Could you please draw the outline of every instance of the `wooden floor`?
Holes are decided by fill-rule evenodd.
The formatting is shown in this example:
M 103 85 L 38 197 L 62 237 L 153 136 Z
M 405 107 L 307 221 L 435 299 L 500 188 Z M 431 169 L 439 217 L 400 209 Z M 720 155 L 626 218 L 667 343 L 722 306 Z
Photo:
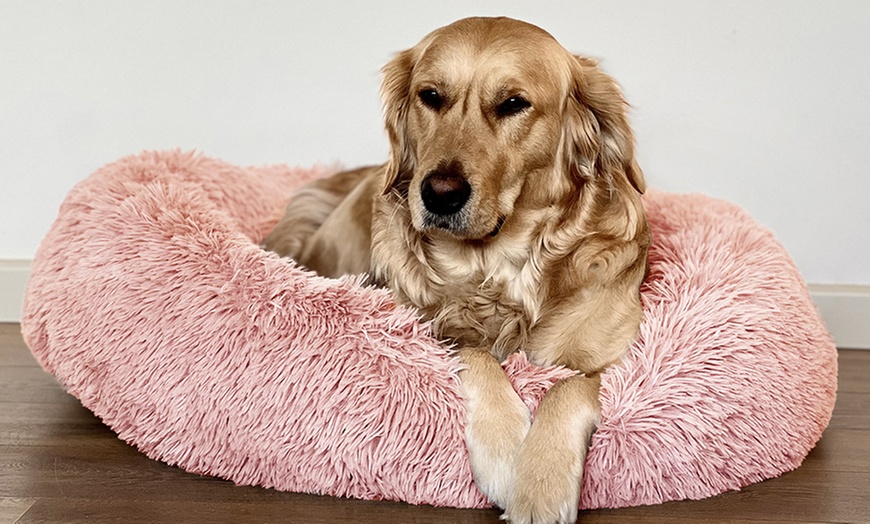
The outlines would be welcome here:
M 18 324 L 0 324 L 0 523 L 149 522 L 195 523 L 199 522 L 400 523 L 499 523 L 496 510 L 465 510 L 408 505 L 404 503 L 359 501 L 281 492 L 251 487 L 238 487 L 229 482 L 190 474 L 149 459 L 124 443 L 40 368 L 21 339 Z M 796 472 L 707 500 L 666 503 L 657 506 L 586 512 L 580 516 L 583 523 L 691 523 L 739 522 L 870 523 L 870 351 L 841 351 L 839 394 L 834 417 L 821 442 Z

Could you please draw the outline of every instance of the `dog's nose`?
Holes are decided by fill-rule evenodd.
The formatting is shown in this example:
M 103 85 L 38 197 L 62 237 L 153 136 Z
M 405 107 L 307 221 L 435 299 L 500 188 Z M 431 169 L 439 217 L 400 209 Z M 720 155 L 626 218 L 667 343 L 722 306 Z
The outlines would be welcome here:
M 471 186 L 463 175 L 461 165 L 456 162 L 452 162 L 447 165 L 434 170 L 425 177 L 421 185 L 421 198 L 426 209 L 430 212 L 437 215 L 449 215 L 458 212 L 467 202 L 471 193 Z

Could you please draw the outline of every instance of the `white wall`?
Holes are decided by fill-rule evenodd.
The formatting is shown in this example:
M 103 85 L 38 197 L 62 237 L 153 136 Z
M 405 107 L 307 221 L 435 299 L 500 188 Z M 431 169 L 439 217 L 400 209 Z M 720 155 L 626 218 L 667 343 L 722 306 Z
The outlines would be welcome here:
M 640 158 L 650 184 L 670 191 L 707 193 L 742 204 L 785 243 L 810 283 L 870 284 L 870 17 L 870 1 L 728 1 L 529 1 L 442 0 L 438 2 L 264 1 L 0 1 L 0 259 L 31 259 L 70 186 L 103 164 L 141 149 L 192 147 L 239 164 L 341 162 L 350 165 L 383 161 L 387 152 L 378 99 L 378 69 L 396 51 L 412 45 L 431 29 L 470 14 L 509 15 L 542 25 L 570 49 L 604 59 L 603 66 L 619 80 L 633 106 Z

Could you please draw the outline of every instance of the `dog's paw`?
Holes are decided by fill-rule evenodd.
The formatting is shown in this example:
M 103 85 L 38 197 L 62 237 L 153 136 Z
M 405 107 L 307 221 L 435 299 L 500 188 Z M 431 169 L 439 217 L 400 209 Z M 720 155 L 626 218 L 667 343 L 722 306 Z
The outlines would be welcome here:
M 525 467 L 522 471 L 518 468 L 516 472 L 513 496 L 506 509 L 503 518 L 514 524 L 563 524 L 574 523 L 577 519 L 580 491 L 580 480 L 573 475 L 556 472 L 540 477 L 535 474 L 530 474 Z
M 515 524 L 535 524 L 574 523 L 577 518 L 582 478 L 586 454 L 585 448 L 581 445 L 571 446 L 569 442 L 560 441 L 547 432 L 532 429 L 521 448 L 515 466 L 514 491 L 506 509 L 503 518 Z
M 505 509 L 512 496 L 514 489 L 514 465 L 520 449 L 530 427 L 530 417 L 528 409 L 512 389 L 511 394 L 488 406 L 475 406 L 473 402 L 469 405 L 468 421 L 465 434 L 473 475 L 478 488 L 486 495 L 493 504 Z
M 577 519 L 579 500 L 579 487 L 570 490 L 567 482 L 558 483 L 542 479 L 531 482 L 518 476 L 515 481 L 515 493 L 502 518 L 514 524 L 567 524 L 574 523 Z

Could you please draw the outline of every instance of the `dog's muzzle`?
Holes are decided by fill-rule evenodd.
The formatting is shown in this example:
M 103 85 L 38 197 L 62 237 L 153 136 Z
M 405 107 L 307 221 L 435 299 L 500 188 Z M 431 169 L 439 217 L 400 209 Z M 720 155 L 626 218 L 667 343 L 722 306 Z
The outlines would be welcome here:
M 461 211 L 470 198 L 472 189 L 465 177 L 460 163 L 455 160 L 449 163 L 440 165 L 426 176 L 421 183 L 421 198 L 425 208 L 431 214 L 444 218 L 455 215 Z

